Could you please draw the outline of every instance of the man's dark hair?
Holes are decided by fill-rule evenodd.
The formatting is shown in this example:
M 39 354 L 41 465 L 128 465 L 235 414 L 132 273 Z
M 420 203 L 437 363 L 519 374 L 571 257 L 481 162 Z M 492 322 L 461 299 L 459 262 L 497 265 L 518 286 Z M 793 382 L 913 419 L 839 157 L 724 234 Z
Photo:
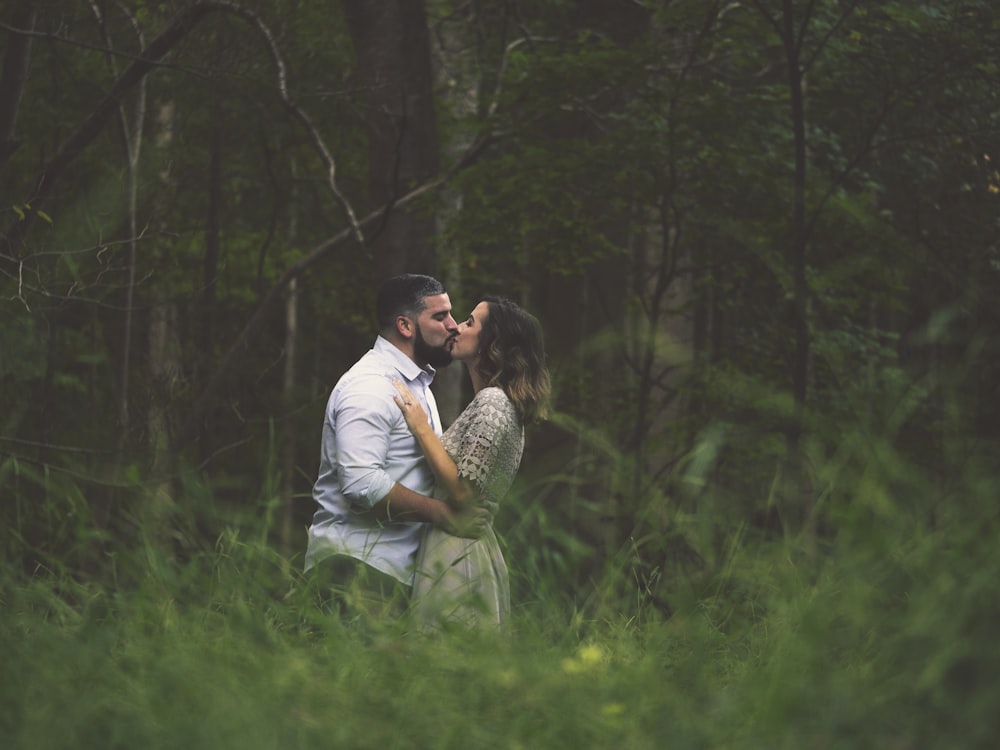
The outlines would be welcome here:
M 396 318 L 401 315 L 415 319 L 426 308 L 425 297 L 444 294 L 445 289 L 441 282 L 431 276 L 415 274 L 403 274 L 388 279 L 379 286 L 376 298 L 376 316 L 380 332 L 393 328 Z

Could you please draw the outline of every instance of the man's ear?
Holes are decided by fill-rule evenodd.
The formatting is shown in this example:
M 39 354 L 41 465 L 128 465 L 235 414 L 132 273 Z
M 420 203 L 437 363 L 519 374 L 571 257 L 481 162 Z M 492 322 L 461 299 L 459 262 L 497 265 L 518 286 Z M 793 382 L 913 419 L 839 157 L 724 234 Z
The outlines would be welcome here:
M 404 338 L 409 339 L 414 335 L 414 325 L 412 320 L 405 316 L 399 315 L 396 319 L 395 323 L 397 332 Z

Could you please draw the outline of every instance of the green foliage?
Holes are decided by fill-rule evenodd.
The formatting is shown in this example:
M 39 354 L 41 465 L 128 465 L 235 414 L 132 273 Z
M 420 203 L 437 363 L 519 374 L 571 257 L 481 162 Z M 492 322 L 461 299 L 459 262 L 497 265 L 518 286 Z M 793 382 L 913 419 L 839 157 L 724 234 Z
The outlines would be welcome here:
M 140 543 L 117 552 L 115 565 L 128 580 L 72 575 L 67 569 L 23 573 L 6 565 L 0 577 L 0 653 L 8 676 L 0 685 L 0 740 L 10 748 L 67 745 L 186 747 L 573 747 L 613 744 L 630 747 L 862 747 L 987 748 L 997 740 L 994 627 L 1000 570 L 992 545 L 998 530 L 992 503 L 997 489 L 990 463 L 973 460 L 957 464 L 947 491 L 893 448 L 892 437 L 843 436 L 838 456 L 817 468 L 839 531 L 813 545 L 803 536 L 767 542 L 734 525 L 709 499 L 719 486 L 705 480 L 724 437 L 716 432 L 685 472 L 699 488 L 708 523 L 728 528 L 725 553 L 711 563 L 708 575 L 672 579 L 669 618 L 647 600 L 630 610 L 610 606 L 596 614 L 556 600 L 520 596 L 509 634 L 453 631 L 432 637 L 407 633 L 405 620 L 361 627 L 318 609 L 307 579 L 264 544 L 258 529 L 228 526 L 213 545 L 181 560 Z M 514 532 L 508 539 L 508 561 L 539 590 L 558 591 L 565 571 L 536 565 Z
M 278 555 L 282 440 L 296 447 L 296 524 L 305 524 L 322 404 L 336 376 L 370 344 L 373 262 L 351 249 L 299 279 L 298 383 L 285 392 L 283 311 L 272 309 L 204 420 L 198 442 L 161 450 L 265 292 L 293 262 L 346 226 L 310 140 L 277 97 L 274 65 L 254 28 L 222 13 L 201 25 L 147 78 L 149 107 L 139 173 L 137 267 L 131 339 L 125 340 L 128 241 L 123 140 L 111 124 L 76 158 L 43 209 L 29 195 L 40 168 L 115 79 L 88 4 L 46 3 L 17 126 L 23 143 L 3 164 L 5 230 L 34 225 L 16 256 L 0 249 L 0 497 L 0 661 L 0 746 L 205 747 L 990 747 L 997 741 L 995 505 L 1000 354 L 997 339 L 997 7 L 991 2 L 792 3 L 805 71 L 808 394 L 801 406 L 791 396 L 793 145 L 786 63 L 768 3 L 631 3 L 626 11 L 558 0 L 527 5 L 433 3 L 443 83 L 438 110 L 448 150 L 476 133 L 496 136 L 490 150 L 420 211 L 439 214 L 457 300 L 497 289 L 540 305 L 551 323 L 558 417 L 530 436 L 528 466 L 496 520 L 511 569 L 516 613 L 510 638 L 463 632 L 425 640 L 392 623 L 368 633 L 319 610 L 297 553 Z M 285 56 L 291 97 L 306 107 L 337 161 L 337 180 L 353 204 L 366 204 L 365 92 L 339 7 L 256 3 Z M 178 3 L 126 2 L 150 40 L 173 19 Z M 122 70 L 139 45 L 129 22 L 109 5 L 109 32 Z M 218 205 L 220 256 L 206 269 L 208 206 Z M 222 132 L 219 204 L 209 197 L 211 144 Z M 173 320 L 163 353 L 149 335 L 154 310 Z M 800 466 L 788 467 L 790 425 L 801 417 Z M 122 371 L 130 372 L 129 424 L 121 424 Z

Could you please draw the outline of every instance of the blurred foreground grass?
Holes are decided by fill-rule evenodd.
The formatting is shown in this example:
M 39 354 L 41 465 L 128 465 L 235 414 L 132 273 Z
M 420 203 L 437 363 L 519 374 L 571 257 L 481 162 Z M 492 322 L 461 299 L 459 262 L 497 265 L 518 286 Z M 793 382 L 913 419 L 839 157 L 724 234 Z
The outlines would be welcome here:
M 433 638 L 407 634 L 397 622 L 366 633 L 319 612 L 270 552 L 228 535 L 215 550 L 178 571 L 149 561 L 143 584 L 130 591 L 110 590 L 54 576 L 4 577 L 0 626 L 0 747 L 15 748 L 574 748 L 986 748 L 999 739 L 996 627 L 1000 610 L 995 523 L 966 509 L 936 531 L 912 527 L 904 540 L 893 525 L 838 540 L 820 562 L 799 562 L 789 545 L 743 545 L 716 593 L 677 602 L 669 620 L 648 612 L 626 620 L 593 619 L 541 604 L 521 608 L 509 636 L 456 632 Z
M 996 747 L 1000 739 L 1000 646 L 1000 564 L 995 466 L 966 454 L 948 484 L 929 482 L 924 470 L 866 448 L 835 456 L 819 470 L 825 527 L 816 534 L 753 536 L 740 526 L 723 535 L 721 557 L 689 580 L 679 571 L 665 582 L 670 612 L 639 600 L 627 605 L 613 592 L 581 592 L 578 600 L 601 603 L 577 610 L 572 597 L 547 595 L 565 582 L 524 579 L 511 631 L 504 635 L 459 631 L 432 637 L 409 634 L 403 622 L 387 622 L 368 632 L 320 611 L 302 577 L 268 546 L 227 530 L 213 547 L 178 562 L 149 545 L 115 553 L 113 577 L 5 566 L 0 571 L 0 749 L 66 748 L 293 749 L 300 748 L 650 748 L 887 748 L 894 750 Z M 715 515 L 707 525 L 724 530 L 722 506 L 708 498 L 699 505 Z M 608 571 L 608 582 L 628 577 L 621 569 Z M 527 559 L 513 550 L 512 571 Z

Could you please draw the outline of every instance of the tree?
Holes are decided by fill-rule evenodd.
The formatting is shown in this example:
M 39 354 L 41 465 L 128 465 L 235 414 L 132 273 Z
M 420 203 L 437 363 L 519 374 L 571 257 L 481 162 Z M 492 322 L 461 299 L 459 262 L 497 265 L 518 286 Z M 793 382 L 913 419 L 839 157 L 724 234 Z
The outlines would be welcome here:
M 995 345 L 997 146 L 996 10 L 991 3 L 804 0 L 717 2 L 376 3 L 353 0 L 323 9 L 294 0 L 253 7 L 236 1 L 72 3 L 10 4 L 0 85 L 4 233 L 0 256 L 0 376 L 4 393 L 19 394 L 0 419 L 0 483 L 19 503 L 2 511 L 36 555 L 68 548 L 98 566 L 101 552 L 74 539 L 129 539 L 140 525 L 132 498 L 161 497 L 164 534 L 181 547 L 212 542 L 219 524 L 270 518 L 279 497 L 300 497 L 310 480 L 319 413 L 333 380 L 371 341 L 371 293 L 379 277 L 396 270 L 440 270 L 460 308 L 487 292 L 506 292 L 539 314 L 547 332 L 557 386 L 557 419 L 529 431 L 519 501 L 501 516 L 525 577 L 546 569 L 565 596 L 580 598 L 609 566 L 629 598 L 652 597 L 669 610 L 669 588 L 721 569 L 739 539 L 813 536 L 818 551 L 850 502 L 831 487 L 798 482 L 776 502 L 775 480 L 837 449 L 846 430 L 897 430 L 908 451 L 934 462 L 961 410 L 985 440 L 998 354 Z M 192 473 L 210 488 L 193 492 Z
M 0 123 L 0 176 L 4 166 L 18 145 L 15 135 L 17 117 L 26 80 L 32 38 L 30 34 L 19 34 L 9 30 L 0 82 Z M 37 12 L 36 3 L 22 2 L 15 5 L 10 24 L 11 28 L 29 31 L 33 29 Z
M 432 217 L 406 210 L 391 210 L 392 205 L 406 193 L 436 177 L 440 168 L 427 21 L 423 1 L 344 0 L 345 16 L 350 28 L 357 56 L 359 82 L 365 93 L 367 104 L 365 121 L 368 138 L 368 207 L 373 208 L 385 206 L 382 219 L 372 233 L 372 251 L 382 277 L 415 270 L 432 273 L 436 265 L 433 243 L 434 223 Z

